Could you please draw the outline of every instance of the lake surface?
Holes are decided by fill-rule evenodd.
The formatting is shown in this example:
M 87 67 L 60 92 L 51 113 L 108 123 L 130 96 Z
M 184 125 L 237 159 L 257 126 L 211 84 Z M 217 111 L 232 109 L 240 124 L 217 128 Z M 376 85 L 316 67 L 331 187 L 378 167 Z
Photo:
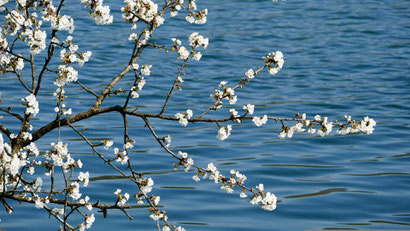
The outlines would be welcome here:
M 280 126 L 271 121 L 259 128 L 250 121 L 234 126 L 231 137 L 224 141 L 217 140 L 217 126 L 212 124 L 189 124 L 185 129 L 176 122 L 150 120 L 160 136 L 172 135 L 172 150 L 188 152 L 201 167 L 213 162 L 224 175 L 228 175 L 231 168 L 237 170 L 249 177 L 245 184 L 251 187 L 264 182 L 265 190 L 275 193 L 280 201 L 276 210 L 272 212 L 265 211 L 240 198 L 238 190 L 230 195 L 208 180 L 198 182 L 192 181 L 193 172 L 173 171 L 174 159 L 159 147 L 140 119 L 130 119 L 130 137 L 136 140 L 132 155 L 133 167 L 153 178 L 155 182 L 153 194 L 161 196 L 160 205 L 166 208 L 170 223 L 183 226 L 188 230 L 248 230 L 377 229 L 410 229 L 410 1 L 334 0 L 330 1 L 292 0 L 274 3 L 268 0 L 239 0 L 225 1 L 209 0 L 198 2 L 198 6 L 209 10 L 208 23 L 202 26 L 187 24 L 182 14 L 173 19 L 166 18 L 165 24 L 156 31 L 152 40 L 162 44 L 171 44 L 170 37 L 177 37 L 187 44 L 187 37 L 195 30 L 211 40 L 201 62 L 191 62 L 184 78 L 183 91 L 176 91 L 165 114 L 170 115 L 190 109 L 196 114 L 213 103 L 209 97 L 222 79 L 235 84 L 248 69 L 262 65 L 261 57 L 277 50 L 284 52 L 285 66 L 277 75 L 271 76 L 265 71 L 251 82 L 246 89 L 237 91 L 239 99 L 237 105 L 255 104 L 255 115 L 292 117 L 298 112 L 307 114 L 309 119 L 318 114 L 327 116 L 332 120 L 342 120 L 346 113 L 359 120 L 366 115 L 375 118 L 377 125 L 373 135 L 362 134 L 342 136 L 335 134 L 323 138 L 303 133 L 296 134 L 292 139 L 279 139 Z M 106 0 L 114 15 L 114 25 L 97 27 L 80 4 L 67 2 L 68 8 L 65 12 L 74 14 L 76 29 L 73 35 L 81 48 L 94 52 L 91 61 L 79 70 L 81 82 L 98 92 L 105 86 L 104 82 L 116 75 L 128 60 L 133 45 L 128 41 L 129 26 L 121 21 L 120 1 Z M 89 171 L 92 178 L 88 188 L 82 188 L 82 193 L 90 195 L 91 199 L 112 202 L 114 189 L 121 188 L 124 192 L 135 193 L 135 186 L 120 178 L 95 155 L 70 129 L 62 129 L 62 139 L 69 144 L 69 150 L 84 163 L 83 171 Z M 166 54 L 152 49 L 145 51 L 139 64 L 152 64 L 152 75 L 146 78 L 147 84 L 141 92 L 139 99 L 131 101 L 141 112 L 159 112 L 165 96 L 175 78 L 179 62 L 174 54 Z M 15 212 L 9 216 L 2 207 L 0 211 L 0 229 L 9 230 L 56 230 L 59 224 L 46 213 L 31 206 L 14 204 Z M 120 211 L 110 211 L 106 220 L 96 212 L 96 221 L 90 230 L 155 230 L 155 222 L 149 219 L 147 208 L 137 208 L 129 212 L 136 220 L 130 221 Z M 114 146 L 122 147 L 121 116 L 112 113 L 75 124 L 83 128 L 91 128 L 86 134 L 95 141 L 113 138 Z M 55 101 L 51 101 L 54 79 L 50 77 L 40 94 L 40 113 L 34 123 L 35 129 L 45 124 L 42 119 L 54 118 Z M 0 79 L 0 91 L 5 104 L 15 105 L 26 95 L 18 85 L 18 80 Z M 77 86 L 72 84 L 67 91 L 69 96 L 66 103 L 75 112 L 86 110 L 94 101 Z M 47 150 L 50 142 L 56 141 L 54 132 L 37 144 L 41 151 Z M 122 104 L 124 99 L 111 98 L 104 105 Z M 223 117 L 230 113 L 225 109 L 208 116 Z M 5 124 L 17 125 L 15 121 L 6 117 L 0 121 Z M 127 74 L 128 79 L 120 87 L 127 89 L 133 78 Z

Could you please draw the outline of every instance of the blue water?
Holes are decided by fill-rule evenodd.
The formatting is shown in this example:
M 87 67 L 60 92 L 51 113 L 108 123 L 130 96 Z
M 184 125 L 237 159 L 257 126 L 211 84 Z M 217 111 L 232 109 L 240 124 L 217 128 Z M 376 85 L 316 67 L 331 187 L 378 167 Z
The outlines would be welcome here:
M 237 105 L 256 104 L 255 114 L 291 117 L 296 113 L 307 113 L 310 118 L 317 114 L 325 115 L 334 120 L 342 120 L 346 113 L 358 120 L 367 115 L 375 119 L 377 124 L 374 134 L 318 137 L 307 134 L 298 134 L 292 139 L 280 140 L 277 136 L 281 129 L 271 121 L 267 125 L 258 128 L 249 121 L 234 127 L 230 138 L 222 142 L 217 139 L 217 126 L 210 124 L 189 124 L 186 129 L 175 122 L 150 120 L 160 136 L 172 135 L 172 150 L 188 152 L 201 167 L 213 162 L 223 174 L 228 175 L 230 169 L 238 170 L 248 176 L 247 185 L 253 186 L 263 182 L 267 191 L 274 192 L 280 201 L 276 210 L 272 212 L 265 211 L 240 198 L 238 192 L 229 195 L 209 180 L 194 182 L 191 178 L 194 172 L 172 171 L 174 159 L 158 146 L 140 119 L 130 119 L 130 137 L 137 141 L 132 155 L 133 167 L 153 178 L 155 182 L 153 194 L 161 196 L 161 204 L 167 212 L 171 223 L 184 226 L 188 230 L 271 230 L 346 229 L 410 229 L 410 50 L 410 0 L 353 1 L 339 0 L 326 1 L 292 0 L 274 3 L 268 0 L 243 0 L 223 1 L 210 0 L 197 2 L 200 8 L 209 8 L 208 24 L 202 26 L 185 24 L 183 15 L 170 19 L 154 33 L 153 40 L 161 44 L 170 44 L 170 37 L 177 37 L 187 44 L 187 37 L 195 30 L 211 40 L 200 63 L 192 62 L 186 71 L 182 91 L 176 91 L 165 114 L 172 115 L 190 108 L 197 114 L 212 103 L 209 96 L 220 81 L 225 80 L 233 84 L 241 78 L 246 70 L 262 65 L 261 57 L 272 51 L 281 50 L 285 58 L 285 68 L 273 77 L 264 72 L 252 81 L 245 90 L 237 91 L 239 99 Z M 128 40 L 129 26 L 121 21 L 120 11 L 121 1 L 107 1 L 115 17 L 113 26 L 96 27 L 80 4 L 68 3 L 67 13 L 73 13 L 76 24 L 74 36 L 80 47 L 93 52 L 91 60 L 80 71 L 80 81 L 97 92 L 124 67 L 133 46 Z M 84 171 L 89 171 L 93 180 L 87 188 L 81 190 L 93 200 L 112 203 L 114 189 L 121 188 L 124 192 L 135 193 L 134 185 L 120 178 L 95 155 L 70 129 L 62 129 L 62 137 L 75 157 L 83 159 Z M 177 73 L 178 61 L 175 54 L 166 54 L 152 49 L 144 51 L 140 64 L 153 64 L 152 73 L 138 99 L 131 101 L 140 111 L 157 113 Z M 12 203 L 16 211 L 11 215 L 0 209 L 0 230 L 56 230 L 59 224 L 44 211 L 29 206 Z M 155 223 L 148 218 L 149 213 L 146 208 L 136 208 L 129 212 L 136 220 L 130 221 L 120 211 L 110 211 L 106 220 L 98 212 L 92 230 L 155 230 Z M 86 134 L 95 141 L 112 138 L 119 148 L 122 141 L 121 117 L 113 113 L 77 123 L 80 128 L 91 128 Z M 33 125 L 38 128 L 54 115 L 55 102 L 51 101 L 54 77 L 49 77 L 40 94 L 40 113 Z M 15 79 L 0 78 L 0 90 L 4 105 L 18 105 L 19 99 L 25 96 Z M 66 104 L 76 112 L 85 111 L 94 101 L 76 85 L 70 85 Z M 37 144 L 43 152 L 55 139 L 55 132 Z M 2 114 L 1 123 L 17 127 L 15 121 Z M 113 97 L 105 102 L 105 106 L 121 103 L 124 98 Z M 128 76 L 119 86 L 125 89 L 132 82 L 132 75 Z M 216 117 L 228 115 L 228 108 L 209 115 Z

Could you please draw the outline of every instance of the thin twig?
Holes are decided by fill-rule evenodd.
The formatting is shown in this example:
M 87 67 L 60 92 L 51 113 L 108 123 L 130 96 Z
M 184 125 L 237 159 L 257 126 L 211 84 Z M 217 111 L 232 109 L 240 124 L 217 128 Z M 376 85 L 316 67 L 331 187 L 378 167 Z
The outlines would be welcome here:
M 81 82 L 77 80 L 76 83 L 80 85 L 83 89 L 89 93 L 90 93 L 96 97 L 98 98 L 98 96 L 95 92 L 88 88 L 84 86 Z

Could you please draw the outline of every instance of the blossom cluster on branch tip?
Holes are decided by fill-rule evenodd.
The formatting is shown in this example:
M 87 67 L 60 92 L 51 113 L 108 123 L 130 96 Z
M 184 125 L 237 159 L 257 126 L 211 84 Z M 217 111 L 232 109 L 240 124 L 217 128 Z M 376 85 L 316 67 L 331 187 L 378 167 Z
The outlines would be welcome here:
M 269 53 L 267 57 L 263 57 L 263 59 L 268 67 L 269 68 L 269 72 L 271 75 L 275 75 L 276 74 L 283 68 L 284 62 L 284 57 L 282 52 L 280 51 L 275 51 L 277 52 Z
M 207 21 L 208 10 L 206 9 L 195 12 L 196 11 L 192 11 L 185 17 L 186 21 L 187 21 L 192 24 L 192 23 L 199 24 L 205 24 Z M 195 1 L 191 1 L 190 0 L 190 5 L 189 5 L 193 10 L 197 10 L 196 4 Z M 192 2 L 192 5 L 191 3 Z
M 193 60 L 199 61 L 202 57 L 202 53 L 197 51 L 196 52 L 196 48 L 201 47 L 205 50 L 209 44 L 209 39 L 204 37 L 197 32 L 193 32 L 188 38 L 190 47 L 191 47 L 191 51 L 190 51 L 184 46 L 182 46 L 182 42 L 178 39 L 174 38 L 172 38 L 174 48 L 178 51 L 178 59 L 185 60 L 189 59 L 191 56 Z
M 307 132 L 313 134 L 317 134 L 321 136 L 329 135 L 332 131 L 335 124 L 334 122 L 329 122 L 328 117 L 323 117 L 319 115 L 316 115 L 313 120 L 307 120 L 305 112 L 302 115 L 298 114 L 297 115 L 300 119 L 298 119 L 296 125 L 289 127 L 283 125 L 279 138 L 291 138 L 295 132 L 305 132 L 306 130 L 304 127 L 308 127 L 307 128 Z M 352 121 L 350 116 L 345 116 L 347 123 L 337 125 L 339 126 L 338 133 L 344 135 L 351 133 L 357 133 L 361 132 L 367 134 L 373 133 L 376 123 L 373 118 L 365 117 L 360 121 Z M 319 128 L 314 128 L 315 125 L 319 126 Z
M 57 12 L 57 9 L 53 4 L 51 0 L 49 1 L 44 1 L 45 6 L 44 7 L 42 11 L 43 17 L 42 17 L 44 21 L 50 21 L 51 23 L 52 28 L 55 30 L 69 31 L 69 33 L 73 33 L 74 29 L 75 29 L 74 22 L 73 18 L 67 15 L 60 16 Z
M 247 192 L 252 194 L 250 201 L 251 204 L 258 204 L 262 208 L 266 210 L 271 211 L 276 208 L 277 198 L 273 193 L 269 192 L 265 193 L 264 190 L 264 185 L 260 184 L 254 188 L 247 188 L 244 184 L 247 178 L 244 174 L 242 174 L 238 171 L 230 170 L 230 177 L 226 177 L 222 175 L 213 163 L 209 163 L 206 169 L 198 169 L 197 173 L 192 178 L 196 181 L 200 181 L 199 175 L 200 176 L 205 179 L 207 178 L 209 173 L 209 179 L 214 181 L 216 183 L 222 183 L 221 189 L 233 194 L 235 186 L 241 189 L 240 197 L 245 199 L 248 195 L 245 193 Z
M 85 8 L 89 8 L 89 14 L 92 16 L 98 26 L 99 25 L 112 24 L 113 20 L 113 16 L 110 13 L 110 9 L 109 5 L 103 6 L 103 0 L 81 0 L 81 3 L 85 4 Z
M 26 109 L 25 114 L 30 115 L 28 114 L 33 114 L 31 115 L 36 116 L 39 112 L 39 103 L 37 100 L 35 95 L 34 94 L 30 94 L 30 95 L 26 97 L 23 99 L 21 99 L 22 103 L 22 104 L 26 105 Z
M 68 36 L 61 46 L 64 48 L 60 51 L 60 55 L 61 61 L 67 65 L 77 62 L 79 66 L 83 66 L 85 64 L 84 63 L 88 62 L 92 54 L 92 52 L 91 51 L 83 52 L 82 53 L 78 52 L 79 47 L 74 42 L 72 36 Z M 59 41 L 55 38 L 54 43 L 58 44 Z
M 122 16 L 125 21 L 132 24 L 132 29 L 137 29 L 137 23 L 140 19 L 145 22 L 151 22 L 153 19 L 156 26 L 161 26 L 164 22 L 164 18 L 158 14 L 158 5 L 150 0 L 125 0 L 124 2 L 126 5 L 121 8 L 122 13 L 123 12 Z
M 213 97 L 219 100 L 223 99 L 227 99 L 228 100 L 230 104 L 236 104 L 238 98 L 237 97 L 235 94 L 235 90 L 233 88 L 227 87 L 227 81 L 221 81 L 219 85 L 219 87 L 223 89 L 223 91 L 216 89 L 215 90 L 215 94 L 210 96 Z M 222 102 L 220 102 L 220 104 L 216 107 L 218 108 L 222 107 Z
M 254 107 L 256 106 L 249 104 L 245 105 L 244 104 L 243 109 L 248 111 L 246 112 L 251 115 L 254 113 Z

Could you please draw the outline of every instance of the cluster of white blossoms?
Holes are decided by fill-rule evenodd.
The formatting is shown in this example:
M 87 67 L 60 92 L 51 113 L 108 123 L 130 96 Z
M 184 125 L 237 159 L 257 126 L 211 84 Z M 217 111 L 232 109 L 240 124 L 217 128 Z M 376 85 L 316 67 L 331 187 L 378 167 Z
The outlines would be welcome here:
M 81 4 L 82 3 L 86 5 L 86 7 L 90 7 L 89 12 L 90 15 L 92 16 L 98 26 L 99 25 L 112 24 L 113 20 L 113 16 L 111 15 L 110 14 L 110 7 L 108 6 L 103 6 L 103 0 L 81 0 Z
M 170 135 L 163 137 L 163 140 L 167 148 L 168 147 L 171 145 L 171 141 L 172 139 Z
M 275 52 L 271 53 L 269 53 L 267 57 L 263 57 L 263 59 L 268 66 L 269 68 L 269 72 L 271 75 L 275 75 L 277 73 L 283 68 L 284 62 L 284 57 L 282 52 L 280 51 L 276 51 L 276 54 Z
M 72 66 L 62 65 L 61 65 L 57 68 L 59 68 L 58 76 L 54 83 L 56 86 L 61 87 L 65 86 L 68 83 L 72 82 L 76 82 L 78 79 L 78 71 L 76 71 Z
M 141 70 L 141 74 L 144 75 L 149 76 L 151 74 L 151 70 L 150 70 L 152 67 L 152 65 L 143 65 Z
M 37 100 L 35 95 L 33 94 L 28 95 L 30 96 L 25 97 L 25 99 L 21 99 L 22 102 L 25 106 L 26 104 L 26 109 L 25 113 L 26 115 L 33 114 L 31 115 L 36 116 L 39 112 L 39 104 Z
M 130 149 L 134 147 L 133 143 L 135 143 L 135 141 L 133 140 L 128 140 L 123 146 L 124 149 Z
M 121 8 L 122 13 L 123 12 L 122 16 L 124 20 L 132 24 L 132 29 L 137 29 L 137 22 L 140 20 L 144 21 L 148 23 L 154 20 L 155 25 L 158 27 L 164 23 L 164 18 L 158 14 L 158 5 L 150 0 L 125 0 L 124 2 L 126 5 Z
M 33 194 L 33 198 L 31 199 L 35 202 L 35 206 L 37 209 L 41 209 L 44 208 L 45 205 L 49 203 L 49 197 L 47 196 L 43 198 L 42 198 L 38 195 L 37 194 Z
M 184 0 L 178 0 L 175 5 L 171 8 L 171 12 L 170 13 L 171 17 L 173 17 L 177 16 L 179 11 L 182 9 L 182 5 L 184 2 Z
M 236 119 L 234 120 L 238 123 L 241 123 L 242 122 L 240 118 L 239 120 L 240 115 L 237 113 L 239 112 L 234 109 L 230 109 L 229 112 L 230 110 L 230 114 L 231 118 Z
M 245 71 L 245 76 L 246 74 L 247 78 L 252 79 L 255 77 L 255 71 L 254 73 L 253 69 L 249 69 L 246 73 Z
M 180 59 L 184 60 L 189 58 L 190 53 L 184 46 L 180 46 L 178 50 L 178 59 Z
M 151 37 L 152 35 L 152 31 L 147 31 L 143 32 L 144 39 L 140 40 L 139 35 L 138 33 L 131 33 L 128 39 L 130 41 L 134 41 L 138 43 L 138 46 L 136 47 L 141 47 L 142 45 L 146 45 L 148 41 Z
M 231 177 L 226 179 L 221 182 L 223 182 L 221 188 L 221 189 L 226 191 L 229 193 L 233 193 L 234 190 L 233 189 L 236 185 L 240 186 L 243 185 L 247 177 L 239 172 L 232 169 L 233 170 L 230 170 Z M 246 188 L 241 191 L 240 197 L 242 198 L 246 198 L 247 196 L 245 193 Z
M 82 204 L 90 211 L 93 209 L 92 204 L 88 202 L 90 200 L 89 196 L 85 196 L 85 197 L 84 199 L 80 199 L 79 202 Z
M 274 211 L 272 210 L 276 209 L 277 198 L 274 194 L 270 192 L 264 193 L 264 188 L 263 184 L 259 184 L 256 188 L 257 189 L 259 193 L 258 194 L 254 194 L 250 201 L 251 204 L 259 204 L 260 207 L 264 209 L 270 211 Z
M 68 195 L 74 200 L 76 200 L 80 199 L 80 198 L 82 194 L 80 192 L 80 184 L 79 186 L 78 182 L 74 182 L 70 184 L 69 191 Z
M 230 125 L 226 125 L 228 126 L 221 126 L 218 131 L 217 138 L 222 141 L 228 138 L 231 134 L 232 126 Z
M 179 164 L 184 166 L 184 171 L 186 172 L 190 170 L 190 169 L 194 164 L 194 160 L 192 158 L 188 158 L 188 154 L 185 152 L 178 151 L 179 156 L 180 156 L 184 159 L 180 162 L 181 163 Z
M 226 81 L 221 81 L 219 85 L 219 87 L 223 89 L 223 91 L 216 89 L 215 90 L 215 94 L 213 94 L 210 96 L 218 100 L 225 99 L 227 99 L 228 100 L 230 104 L 236 104 L 237 100 L 237 95 L 236 97 L 234 89 L 226 86 L 228 82 Z M 218 108 L 222 106 L 222 101 L 221 104 L 218 105 Z
M 16 71 L 21 70 L 24 68 L 24 60 L 20 58 L 12 56 L 11 56 L 1 53 L 0 56 L 0 70 L 4 70 L 6 72 L 12 72 Z M 2 49 L 1 40 L 1 34 L 0 35 L 0 50 Z M 5 41 L 6 41 L 6 39 L 2 40 Z M 1 32 L 1 30 L 0 28 L 0 34 Z M 6 44 L 5 44 L 6 46 L 8 45 Z
M 7 24 L 8 25 L 4 27 L 5 31 L 11 30 L 10 35 L 12 36 L 17 34 L 21 30 L 19 35 L 19 39 L 26 43 L 30 46 L 30 50 L 31 54 L 36 55 L 38 54 L 46 48 L 46 44 L 45 43 L 47 35 L 46 32 L 39 29 L 42 25 L 42 21 L 37 19 L 38 15 L 36 13 L 32 13 L 29 18 L 25 19 L 24 12 L 20 12 L 17 10 L 13 10 L 6 15 Z
M 129 159 L 128 154 L 127 156 L 127 151 L 125 150 L 121 152 L 120 152 L 118 148 L 114 148 L 114 152 L 116 155 L 116 159 L 115 157 L 116 162 L 120 162 L 123 165 L 127 163 Z M 131 144 L 131 145 L 133 144 L 126 142 L 128 143 L 124 144 L 125 147 L 123 148 L 129 148 L 129 144 Z
M 15 175 L 16 176 L 19 172 L 20 168 L 25 167 L 28 161 L 26 159 L 27 157 L 27 153 L 25 152 L 20 152 L 16 154 L 11 154 L 11 147 L 9 143 L 4 143 L 3 136 L 1 132 L 0 134 L 0 170 L 4 175 L 3 180 L 0 181 L 0 192 L 3 192 L 3 188 L 7 190 L 7 186 L 14 187 L 18 182 L 13 180 Z M 8 177 L 9 175 L 13 177 Z M 9 180 L 12 180 L 12 181 L 9 182 Z
M 209 44 L 209 39 L 207 38 L 205 38 L 197 32 L 193 32 L 189 37 L 189 42 L 191 47 L 193 48 L 202 47 L 204 49 L 206 49 Z
M 118 198 L 117 201 L 117 205 L 120 206 L 120 207 L 125 205 L 128 200 L 129 200 L 130 196 L 128 193 L 121 194 L 122 189 L 117 189 L 115 193 L 114 191 L 114 196 L 115 194 Z
M 66 110 L 66 106 L 63 102 L 63 104 L 61 104 L 61 110 L 59 107 L 55 107 L 54 110 L 57 114 L 57 112 L 61 112 L 64 115 L 70 115 L 72 114 L 72 110 L 71 108 L 67 109 Z
M 154 180 L 153 182 L 152 178 L 147 178 L 149 179 L 140 179 L 140 189 L 142 193 L 146 195 L 152 191 L 152 187 L 154 184 Z M 139 198 L 138 198 L 139 200 L 141 199 Z
M 67 15 L 62 15 L 64 16 L 57 15 L 57 10 L 53 4 L 51 0 L 47 0 L 43 2 L 44 6 L 44 7 L 42 11 L 43 17 L 42 17 L 44 21 L 50 21 L 51 23 L 52 28 L 55 30 L 69 31 L 69 33 L 73 33 L 75 27 L 74 26 L 74 22 L 73 18 Z
M 88 172 L 83 173 L 85 172 L 80 172 L 78 178 L 79 181 L 83 182 L 83 186 L 86 187 L 88 186 L 89 182 L 89 172 L 87 171 Z
M 182 44 L 180 40 L 175 38 L 172 38 L 174 48 L 178 51 L 178 59 L 184 60 L 188 59 L 191 55 L 192 53 L 192 59 L 193 59 L 199 62 L 202 57 L 202 53 L 195 50 L 196 48 L 201 47 L 205 50 L 209 44 L 209 39 L 204 37 L 197 32 L 194 32 L 189 36 L 188 41 L 189 39 L 189 44 L 191 47 L 191 51 L 189 51 L 186 47 L 181 45 Z
M 104 149 L 108 149 L 115 143 L 113 141 L 107 140 L 106 141 L 102 141 L 102 142 L 104 145 Z
M 207 21 L 208 10 L 206 9 L 202 10 L 197 12 L 191 11 L 191 13 L 185 17 L 186 21 L 187 21 L 192 24 L 192 23 L 199 24 L 205 24 Z M 195 6 L 195 11 L 196 9 L 196 4 Z
M 251 115 L 254 113 L 254 107 L 256 106 L 249 104 L 245 105 L 244 104 L 243 109 L 248 111 L 246 112 Z
M 258 127 L 263 125 L 267 123 L 268 119 L 268 117 L 269 116 L 265 115 L 262 117 L 253 117 L 252 121 L 253 121 L 256 126 L 258 126 Z
M 230 170 L 231 176 L 228 178 L 222 175 L 213 163 L 209 163 L 207 167 L 204 171 L 198 170 L 196 174 L 192 178 L 196 181 L 200 181 L 199 174 L 205 179 L 207 178 L 209 172 L 209 179 L 214 181 L 216 183 L 222 183 L 221 189 L 226 191 L 229 193 L 233 193 L 236 186 L 241 188 L 241 192 L 239 196 L 242 198 L 247 198 L 246 192 L 247 190 L 253 194 L 250 201 L 251 204 L 257 204 L 264 209 L 271 211 L 275 209 L 277 200 L 276 196 L 272 193 L 269 192 L 265 193 L 263 184 L 259 184 L 255 189 L 249 189 L 243 185 L 245 181 L 246 181 L 247 177 L 239 172 L 240 171 Z
M 139 94 L 138 92 L 142 90 L 146 83 L 144 76 L 138 76 L 138 81 L 137 79 L 136 85 L 132 86 L 131 89 L 130 88 L 132 98 L 139 98 Z M 143 67 L 144 73 L 149 75 L 150 74 L 150 70 L 148 69 L 152 66 L 150 65 L 144 65 Z M 132 66 L 134 71 L 137 71 L 139 67 L 139 65 L 137 64 L 133 64 Z M 142 70 L 141 73 L 143 72 Z
M 188 123 L 188 119 L 190 119 L 193 115 L 193 111 L 189 109 L 186 112 L 178 113 L 175 114 L 175 116 L 178 120 L 179 118 L 179 123 L 185 127 L 186 127 Z
M 367 117 L 369 116 L 364 117 L 361 121 L 353 121 L 351 120 L 351 116 L 347 116 L 347 114 L 345 117 L 347 121 L 348 125 L 352 126 L 351 127 L 341 126 L 337 132 L 344 135 L 350 133 L 355 133 L 362 132 L 366 134 L 372 134 L 374 130 L 374 126 L 376 126 L 376 123 L 374 119 Z
M 335 124 L 328 121 L 328 117 L 323 117 L 319 115 L 315 115 L 314 120 L 307 120 L 305 112 L 301 115 L 297 114 L 300 119 L 295 125 L 291 127 L 283 126 L 278 138 L 291 138 L 295 132 L 302 132 L 306 131 L 305 127 L 303 126 L 307 126 L 307 131 L 308 133 L 315 134 L 322 136 L 329 135 L 332 131 Z M 345 116 L 347 123 L 339 125 L 338 133 L 344 135 L 351 133 L 357 133 L 361 132 L 367 134 L 373 133 L 376 123 L 373 118 L 365 117 L 360 121 L 352 121 L 350 116 Z M 318 124 L 319 128 L 314 128 L 314 124 Z
M 27 27 L 31 27 L 32 25 L 32 24 L 31 20 L 26 20 L 26 19 L 22 13 L 15 10 L 13 10 L 6 15 L 6 18 L 7 22 L 8 22 L 6 31 L 9 30 L 11 30 L 10 34 L 11 36 L 16 35 L 18 31 L 22 29 L 23 26 Z
M 85 231 L 85 229 L 87 229 L 91 228 L 92 224 L 95 222 L 95 218 L 94 214 L 90 214 L 92 215 L 86 215 L 85 220 L 81 225 L 80 223 L 78 230 L 81 231 Z
M 78 166 L 80 169 L 82 166 L 81 160 L 75 161 L 68 152 L 68 147 L 67 149 L 68 144 L 65 144 L 61 142 L 56 143 L 51 143 L 50 145 L 54 148 L 50 151 L 47 151 L 44 155 L 46 159 L 45 166 L 57 166 L 62 167 L 62 168 L 66 173 L 70 171 L 72 169 Z M 49 168 L 45 175 L 50 175 L 51 173 Z
M 88 62 L 93 52 L 89 51 L 85 52 L 82 53 L 78 52 L 79 46 L 74 44 L 72 36 L 68 36 L 66 40 L 66 41 L 63 42 L 68 45 L 68 50 L 64 49 L 63 48 L 60 52 L 60 57 L 61 61 L 67 65 L 77 62 L 79 66 L 83 66 L 85 62 Z

